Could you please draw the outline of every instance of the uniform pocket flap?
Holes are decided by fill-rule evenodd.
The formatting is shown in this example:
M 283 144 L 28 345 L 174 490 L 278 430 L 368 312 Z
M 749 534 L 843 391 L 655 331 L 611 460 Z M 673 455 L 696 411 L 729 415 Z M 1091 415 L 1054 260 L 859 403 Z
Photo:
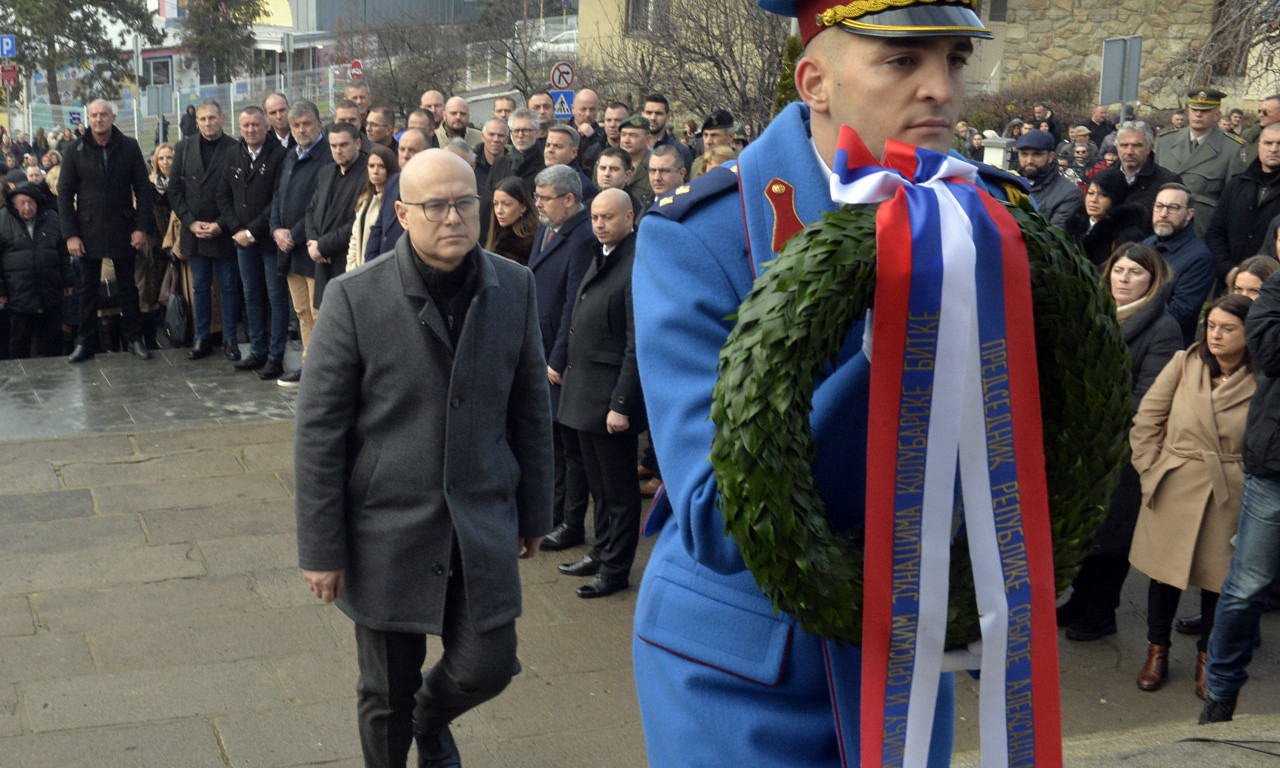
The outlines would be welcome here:
M 696 591 L 658 575 L 650 583 L 645 604 L 637 613 L 636 624 L 637 635 L 646 642 L 684 658 L 760 684 L 772 686 L 779 684 L 790 640 L 791 626 L 777 615 L 760 613 L 757 606 L 748 606 L 745 599 L 728 602 Z M 748 597 L 708 585 L 728 598 Z

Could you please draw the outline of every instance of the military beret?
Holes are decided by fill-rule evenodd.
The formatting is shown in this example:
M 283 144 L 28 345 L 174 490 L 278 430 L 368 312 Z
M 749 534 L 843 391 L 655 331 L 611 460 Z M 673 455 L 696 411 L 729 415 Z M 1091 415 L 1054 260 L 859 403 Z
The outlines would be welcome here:
M 765 0 L 756 0 L 763 10 L 798 19 L 802 39 L 806 45 L 818 33 L 830 27 L 839 26 L 850 33 L 883 37 L 925 37 L 956 36 L 992 39 L 993 35 L 983 24 L 977 14 L 977 0 L 896 0 L 889 4 L 882 0 Z
M 1223 92 L 1210 88 L 1198 88 L 1188 93 L 1188 106 L 1193 109 L 1204 110 L 1211 110 L 1220 107 L 1221 103 L 1226 96 Z
M 1023 133 L 1016 141 L 1014 147 L 1018 150 L 1041 151 L 1048 151 L 1052 152 L 1055 148 L 1055 142 L 1052 135 L 1048 132 L 1040 130 L 1034 130 Z
M 722 109 L 713 111 L 703 122 L 700 130 L 719 129 L 731 129 L 734 124 L 734 119 L 732 114 L 728 110 Z
M 638 114 L 633 114 L 620 123 L 619 128 L 635 128 L 643 130 L 647 133 L 650 132 L 650 121 L 645 116 Z

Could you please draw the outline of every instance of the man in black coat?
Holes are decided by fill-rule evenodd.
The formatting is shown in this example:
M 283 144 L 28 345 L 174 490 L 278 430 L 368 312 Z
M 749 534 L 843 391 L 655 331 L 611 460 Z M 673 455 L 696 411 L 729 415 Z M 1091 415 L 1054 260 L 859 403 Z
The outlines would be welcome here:
M 576 591 L 580 598 L 602 597 L 626 588 L 639 537 L 641 501 L 635 470 L 639 434 L 646 428 L 636 356 L 630 280 L 634 256 L 635 238 L 631 200 L 625 191 L 613 189 L 599 193 L 591 208 L 592 230 L 599 243 L 586 273 L 575 294 L 558 417 L 559 424 L 575 433 L 579 441 L 588 484 L 595 501 L 593 549 L 579 561 L 561 570 L 594 577 Z
M 1271 220 L 1280 214 L 1280 123 L 1273 123 L 1265 128 L 1258 138 L 1258 157 L 1244 172 L 1229 179 L 1223 190 L 1204 238 L 1215 258 L 1215 274 L 1220 281 L 1244 259 L 1259 253 L 1264 245 L 1266 232 Z
M 224 117 L 218 102 L 206 98 L 196 108 L 198 134 L 184 138 L 176 146 L 168 191 L 173 210 L 181 222 L 181 248 L 191 267 L 195 341 L 187 356 L 194 361 L 210 355 L 212 313 L 211 290 L 215 272 L 221 297 L 223 352 L 227 360 L 238 362 L 241 358 L 236 337 L 240 308 L 240 279 L 234 243 L 227 223 L 218 205 L 217 194 L 237 149 L 237 142 L 223 132 Z
M 151 206 L 153 187 L 138 143 L 114 127 L 114 107 L 102 99 L 92 101 L 86 113 L 90 130 L 68 150 L 63 159 L 58 192 L 59 221 L 71 255 L 81 260 L 81 279 L 79 295 L 81 321 L 76 345 L 67 361 L 75 364 L 92 358 L 98 343 L 98 306 L 102 259 L 111 258 L 117 275 L 133 276 L 135 252 L 147 244 L 147 234 L 155 229 Z M 141 337 L 138 295 L 133 279 L 118 279 L 122 307 L 121 331 L 131 352 L 143 360 L 152 358 Z
M 277 269 L 276 247 L 270 233 L 270 217 L 272 202 L 286 150 L 278 140 L 268 140 L 268 126 L 266 112 L 255 104 L 241 110 L 239 117 L 240 139 L 219 188 L 218 203 L 236 249 L 249 327 L 250 355 L 234 366 L 238 370 L 262 370 L 263 378 L 275 378 L 283 373 L 283 357 L 288 337 L 289 297 L 287 282 Z
M 478 205 L 472 168 L 451 153 L 433 149 L 414 158 L 401 173 L 405 200 L 396 206 L 408 235 L 397 242 L 393 256 L 375 261 L 332 282 L 314 335 L 313 356 L 297 400 L 296 466 L 298 555 L 305 579 L 319 599 L 335 603 L 354 622 L 359 669 L 359 728 L 366 767 L 404 766 L 411 742 L 417 741 L 420 766 L 457 766 L 460 758 L 448 726 L 452 719 L 500 693 L 518 669 L 515 621 L 522 607 L 518 558 L 533 557 L 551 524 L 551 420 L 533 282 L 527 268 L 478 248 Z M 427 634 L 443 638 L 443 655 L 424 672 Z
M 309 101 L 298 101 L 289 110 L 291 133 L 297 143 L 283 162 L 276 193 L 273 197 L 270 225 L 277 250 L 277 267 L 286 276 L 294 310 L 298 318 L 304 361 L 315 319 L 313 296 L 314 292 L 315 266 L 307 252 L 305 229 L 305 214 L 315 188 L 319 170 L 334 161 L 323 133 L 317 107 Z M 297 387 L 301 370 L 288 372 L 278 378 L 278 384 L 287 387 Z
M 535 198 L 541 224 L 536 233 L 529 261 L 537 290 L 539 321 L 547 364 L 553 419 L 557 412 L 562 378 L 567 362 L 568 327 L 576 291 L 592 260 L 596 241 L 591 231 L 589 213 L 580 203 L 582 191 L 578 172 L 567 166 L 553 166 L 543 170 L 536 179 Z M 578 440 L 572 431 L 555 424 L 555 491 L 553 511 L 557 527 L 547 538 L 544 548 L 555 551 L 578 545 L 585 540 L 584 526 L 589 497 Z M 514 114 L 511 124 L 518 125 Z
M 320 170 L 314 195 L 308 205 L 305 218 L 306 248 L 308 254 L 316 264 L 313 306 L 319 310 L 325 286 L 329 280 L 345 272 L 355 212 L 356 199 L 368 181 L 366 167 L 368 155 L 362 150 L 359 135 L 354 125 L 338 122 L 329 128 L 328 139 L 333 163 Z
M 537 175 L 545 166 L 544 155 L 539 143 L 539 116 L 527 107 L 522 107 L 514 111 L 508 120 L 512 149 L 493 163 L 491 177 L 496 182 L 511 176 L 519 176 L 524 180 L 529 189 L 535 188 Z
M 1147 237 L 1155 233 L 1152 227 L 1152 211 L 1158 192 L 1165 184 L 1183 182 L 1178 174 L 1156 164 L 1154 157 L 1154 137 L 1149 127 L 1144 122 L 1123 122 L 1116 130 L 1116 149 L 1119 159 L 1119 167 L 1129 185 L 1129 190 L 1124 202 L 1141 206 L 1145 210 L 1143 229 Z

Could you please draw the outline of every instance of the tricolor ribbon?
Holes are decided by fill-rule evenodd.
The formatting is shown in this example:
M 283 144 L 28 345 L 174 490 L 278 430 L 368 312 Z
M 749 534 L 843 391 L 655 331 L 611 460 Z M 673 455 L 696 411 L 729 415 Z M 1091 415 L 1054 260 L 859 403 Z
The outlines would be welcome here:
M 926 766 L 940 677 L 951 666 L 944 663 L 950 547 L 958 485 L 974 572 L 982 641 L 973 645 L 972 665 L 980 669 L 980 731 L 983 768 L 1061 767 L 1061 758 L 1053 570 L 1027 254 L 1020 230 L 1003 205 L 977 187 L 975 166 L 930 150 L 889 141 L 882 163 L 870 154 L 854 130 L 841 129 L 831 186 L 832 198 L 843 203 L 877 203 L 877 279 L 872 326 L 868 443 L 861 730 L 862 766 L 881 768 Z

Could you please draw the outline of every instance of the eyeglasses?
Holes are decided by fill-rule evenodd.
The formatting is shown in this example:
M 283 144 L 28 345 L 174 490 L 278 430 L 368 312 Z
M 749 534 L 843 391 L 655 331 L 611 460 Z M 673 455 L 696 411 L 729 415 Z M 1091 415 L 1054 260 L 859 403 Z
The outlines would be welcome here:
M 532 128 L 511 128 L 510 131 L 511 134 L 527 134 L 535 132 L 536 129 Z
M 415 203 L 402 201 L 405 205 L 420 206 L 427 220 L 434 223 L 444 222 L 448 217 L 451 209 L 457 212 L 461 219 L 473 219 L 478 217 L 480 205 L 480 197 L 475 195 L 463 197 L 451 202 L 444 200 L 429 200 Z
M 564 197 L 570 193 L 565 193 L 558 195 L 552 195 L 546 196 L 535 193 L 533 196 L 536 204 L 536 202 L 547 202 L 559 199 Z
M 1157 202 L 1153 204 L 1153 211 L 1156 212 L 1167 211 L 1171 214 L 1177 214 L 1187 206 L 1175 204 L 1165 204 Z

